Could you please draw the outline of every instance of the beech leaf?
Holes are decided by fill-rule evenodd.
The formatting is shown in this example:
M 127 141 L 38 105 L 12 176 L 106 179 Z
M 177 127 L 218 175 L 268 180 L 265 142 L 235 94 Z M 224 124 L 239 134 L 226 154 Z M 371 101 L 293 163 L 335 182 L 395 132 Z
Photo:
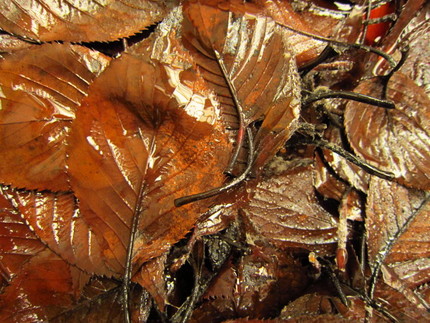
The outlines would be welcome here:
M 239 1 L 232 1 L 223 6 L 218 6 L 212 1 L 188 1 L 184 6 L 184 14 L 183 41 L 190 50 L 205 79 L 217 95 L 221 103 L 228 126 L 239 131 L 239 138 L 244 135 L 244 128 L 257 120 L 263 120 L 255 139 L 256 155 L 255 168 L 261 168 L 278 150 L 297 128 L 297 120 L 300 108 L 300 84 L 295 59 L 281 28 L 271 19 L 257 14 L 262 10 L 251 4 L 244 4 Z M 241 146 L 240 139 L 236 144 Z
M 162 19 L 167 13 L 169 8 L 177 2 L 173 0 L 163 0 L 153 1 L 147 0 L 105 1 L 87 0 L 83 1 L 73 0 L 54 2 L 47 0 L 23 1 L 11 0 L 0 0 L 0 13 L 2 17 L 0 21 L 0 28 L 10 33 L 40 41 L 52 41 L 59 40 L 73 42 L 111 41 L 132 35 Z
M 217 108 L 213 106 L 196 74 L 180 65 L 169 66 L 124 54 L 121 58 L 112 63 L 105 73 L 97 79 L 91 87 L 89 95 L 78 110 L 69 140 L 68 165 L 73 190 L 78 198 L 82 216 L 103 247 L 102 251 L 106 262 L 125 267 L 126 250 L 133 247 L 134 263 L 140 264 L 164 253 L 190 230 L 209 201 L 197 203 L 177 209 L 172 202 L 177 198 L 199 192 L 223 183 L 224 179 L 222 172 L 227 162 L 230 145 L 219 120 Z M 130 242 L 133 221 L 137 221 L 135 242 Z
M 396 109 L 388 110 L 361 103 L 348 103 L 345 112 L 345 121 L 346 133 L 351 146 L 357 154 L 371 164 L 383 170 L 394 173 L 399 182 L 412 187 L 423 189 L 430 189 L 430 100 L 424 91 L 407 77 L 400 73 L 395 73 L 389 81 L 387 91 L 387 99 L 392 100 L 396 105 Z M 383 86 L 375 78 L 361 83 L 356 89 L 357 92 L 379 96 L 383 94 Z
M 245 213 L 245 218 L 256 235 L 248 237 L 251 240 L 264 238 L 281 248 L 295 248 L 303 250 L 313 251 L 321 255 L 332 254 L 336 246 L 337 239 L 336 232 L 337 223 L 334 217 L 319 204 L 313 188 L 313 167 L 298 167 L 262 181 L 256 182 L 250 181 L 247 185 L 247 191 L 249 195 L 249 203 L 242 208 Z
M 38 47 L 34 47 L 14 53 L 0 60 L 0 144 L 2 148 L 2 157 L 0 161 L 0 181 L 5 184 L 11 184 L 16 187 L 41 190 L 48 189 L 55 191 L 64 190 L 69 190 L 65 166 L 65 148 L 66 136 L 70 129 L 70 125 L 74 118 L 76 108 L 87 93 L 88 87 L 95 77 L 99 75 L 108 64 L 110 60 L 103 55 L 83 47 L 57 44 L 48 44 Z

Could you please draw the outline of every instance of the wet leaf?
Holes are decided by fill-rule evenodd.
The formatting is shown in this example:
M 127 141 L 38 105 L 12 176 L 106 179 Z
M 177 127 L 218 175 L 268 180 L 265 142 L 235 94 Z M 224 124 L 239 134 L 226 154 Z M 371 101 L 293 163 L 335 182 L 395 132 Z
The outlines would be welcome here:
M 249 195 L 249 203 L 243 207 L 245 220 L 250 226 L 250 233 L 256 231 L 248 239 L 256 241 L 264 238 L 281 248 L 296 248 L 300 250 L 314 251 L 320 254 L 332 254 L 337 240 L 336 231 L 337 222 L 333 216 L 320 205 L 313 189 L 313 167 L 298 167 L 262 181 L 250 181 L 247 185 L 247 191 Z
M 184 15 L 183 40 L 192 53 L 205 79 L 217 95 L 222 105 L 224 116 L 230 128 L 237 129 L 244 135 L 244 128 L 257 120 L 264 120 L 255 138 L 257 155 L 254 167 L 260 168 L 268 161 L 292 134 L 296 128 L 300 105 L 300 86 L 294 58 L 280 27 L 272 19 L 255 15 L 262 10 L 250 4 L 245 5 L 238 1 L 229 2 L 226 6 L 217 6 L 210 1 L 188 1 L 184 6 Z M 235 98 L 242 108 L 236 108 Z M 243 124 L 238 120 L 243 117 Z
M 73 306 L 59 315 L 50 320 L 53 322 L 99 322 L 123 322 L 123 312 L 120 286 L 117 282 L 104 278 L 93 278 L 84 288 L 78 304 Z M 150 308 L 150 299 L 147 292 L 138 285 L 133 285 L 131 289 L 131 309 L 133 322 L 144 322 L 148 319 Z
M 167 251 L 171 245 L 183 237 L 193 226 L 197 218 L 209 202 L 197 203 L 176 209 L 173 202 L 176 198 L 206 190 L 224 181 L 223 169 L 227 162 L 229 145 L 218 118 L 218 112 L 204 92 L 197 75 L 179 65 L 173 66 L 163 65 L 154 61 L 150 63 L 126 54 L 111 65 L 101 77 L 96 80 L 78 112 L 69 140 L 68 169 L 71 176 L 71 185 L 78 199 L 82 216 L 102 246 L 105 260 L 120 273 L 125 263 L 125 257 L 129 242 L 133 219 L 138 220 L 133 263 L 142 263 Z
M 72 267 L 49 250 L 45 249 L 32 257 L 19 271 L 19 272 L 0 296 L 0 318 L 2 322 L 46 321 L 59 314 L 75 303 L 78 299 L 81 289 L 89 277 L 77 269 Z
M 0 62 L 0 100 L 2 108 L 0 112 L 0 144 L 2 148 L 2 157 L 0 161 L 0 178 L 1 182 L 23 188 L 41 190 L 48 189 L 56 191 L 69 189 L 65 166 L 65 141 L 78 106 L 87 93 L 88 87 L 95 77 L 99 75 L 108 64 L 110 60 L 103 55 L 79 46 L 49 44 L 20 51 L 4 57 Z
M 46 0 L 25 1 L 27 2 L 2 0 L 0 4 L 0 13 L 2 17 L 0 24 L 0 28 L 10 33 L 40 41 L 51 41 L 58 40 L 74 42 L 105 41 L 110 41 L 125 37 L 130 36 L 162 19 L 166 15 L 168 10 L 176 1 L 165 0 L 153 1 L 146 0 L 142 1 L 136 0 L 119 1 L 73 0 L 54 2 Z
M 1 186 L 0 205 L 0 272 L 3 280 L 8 284 L 20 270 L 23 265 L 31 259 L 35 255 L 44 249 L 45 247 L 38 239 L 38 238 L 30 229 L 22 218 L 21 215 L 11 202 L 7 197 L 9 192 L 8 188 Z
M 396 104 L 396 108 L 392 110 L 383 109 L 362 103 L 348 103 L 345 112 L 345 126 L 349 142 L 356 153 L 374 166 L 393 173 L 399 182 L 412 187 L 424 189 L 430 188 L 430 105 L 430 101 L 426 93 L 411 80 L 400 73 L 395 73 L 388 83 L 387 98 L 391 100 Z M 382 84 L 374 79 L 362 83 L 356 88 L 357 92 L 379 96 L 383 94 Z
M 110 276 L 119 270 L 112 266 L 105 260 L 102 252 L 103 248 L 99 241 L 91 230 L 89 225 L 82 216 L 77 204 L 76 197 L 70 193 L 35 192 L 29 191 L 16 191 L 8 193 L 10 200 L 13 201 L 17 209 L 21 212 L 22 217 L 35 233 L 39 239 L 64 260 L 73 265 L 89 273 L 95 273 Z

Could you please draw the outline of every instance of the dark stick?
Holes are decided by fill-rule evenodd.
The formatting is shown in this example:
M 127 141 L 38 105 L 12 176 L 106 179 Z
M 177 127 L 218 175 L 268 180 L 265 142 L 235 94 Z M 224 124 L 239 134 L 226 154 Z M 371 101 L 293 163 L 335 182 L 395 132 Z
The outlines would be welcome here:
M 308 105 L 313 102 L 324 99 L 329 98 L 342 98 L 364 103 L 365 103 L 379 107 L 390 109 L 394 109 L 395 105 L 393 102 L 386 100 L 376 98 L 366 95 L 358 93 L 346 91 L 322 91 L 320 92 L 312 93 L 308 98 L 304 100 L 303 105 L 304 106 Z
M 306 138 L 305 143 L 318 146 L 318 147 L 323 148 L 330 150 L 339 155 L 363 169 L 370 174 L 381 178 L 387 180 L 394 180 L 394 174 L 377 168 L 369 164 L 365 161 L 352 154 L 341 147 L 327 141 L 323 139 L 318 139 Z
M 174 200 L 175 207 L 179 207 L 193 202 L 212 197 L 228 190 L 240 184 L 246 179 L 250 172 L 252 168 L 254 157 L 254 147 L 252 131 L 249 127 L 246 128 L 247 138 L 249 146 L 248 159 L 247 166 L 243 173 L 239 176 L 228 183 L 220 187 L 209 190 L 208 191 L 183 197 Z
M 328 38 L 320 36 L 310 33 L 298 30 L 286 25 L 276 21 L 276 24 L 280 25 L 280 26 L 302 35 L 316 39 L 322 41 L 343 47 L 349 47 L 361 49 L 370 52 L 374 53 L 382 57 L 387 60 L 390 66 L 394 68 L 397 64 L 391 56 L 384 52 L 380 50 L 373 47 L 361 44 L 355 43 L 347 43 Z

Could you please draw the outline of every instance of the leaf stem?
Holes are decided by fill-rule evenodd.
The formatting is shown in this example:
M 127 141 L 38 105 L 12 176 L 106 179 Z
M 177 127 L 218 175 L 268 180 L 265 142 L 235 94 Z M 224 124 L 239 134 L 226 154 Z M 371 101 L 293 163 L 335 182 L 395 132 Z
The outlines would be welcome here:
M 143 198 L 146 186 L 145 182 L 142 180 L 139 191 L 138 196 L 133 214 L 132 222 L 130 230 L 130 235 L 129 242 L 127 248 L 127 253 L 126 257 L 125 270 L 123 279 L 122 292 L 123 299 L 122 301 L 124 312 L 124 322 L 129 323 L 131 322 L 130 317 L 129 300 L 130 288 L 130 284 L 132 272 L 132 264 L 133 248 L 138 225 L 140 216 L 143 210 Z
M 225 171 L 226 174 L 231 175 L 240 151 L 243 145 L 245 129 L 243 113 L 243 108 L 236 95 L 237 92 L 234 85 L 231 81 L 223 60 L 223 59 L 218 51 L 214 49 L 214 52 L 223 75 L 226 81 L 228 86 L 237 110 L 239 121 L 239 129 L 237 135 L 236 141 L 236 145 L 234 149 L 229 163 Z
M 247 166 L 243 173 L 228 183 L 220 187 L 209 190 L 208 191 L 183 197 L 174 200 L 175 207 L 179 207 L 193 202 L 212 197 L 228 190 L 238 185 L 244 181 L 247 177 L 251 171 L 253 165 L 254 155 L 254 147 L 252 131 L 248 126 L 246 129 L 248 144 L 249 144 L 248 159 Z

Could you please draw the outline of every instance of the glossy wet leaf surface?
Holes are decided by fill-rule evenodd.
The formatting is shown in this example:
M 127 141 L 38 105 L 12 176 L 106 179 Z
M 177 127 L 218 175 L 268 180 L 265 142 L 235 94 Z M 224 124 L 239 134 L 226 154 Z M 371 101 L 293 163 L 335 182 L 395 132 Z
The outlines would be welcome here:
M 387 3 L 396 15 L 377 14 L 389 30 L 366 20 L 366 11 L 378 12 L 367 1 L 340 3 L 324 0 L 265 1 L 188 0 L 184 1 L 0 1 L 0 322 L 273 322 L 428 321 L 430 305 L 429 177 L 430 117 L 428 50 L 429 5 L 423 0 Z M 362 40 L 378 48 L 362 47 Z M 366 101 L 352 91 L 370 96 Z M 391 100 L 395 109 L 385 108 Z M 323 92 L 330 98 L 318 99 Z

